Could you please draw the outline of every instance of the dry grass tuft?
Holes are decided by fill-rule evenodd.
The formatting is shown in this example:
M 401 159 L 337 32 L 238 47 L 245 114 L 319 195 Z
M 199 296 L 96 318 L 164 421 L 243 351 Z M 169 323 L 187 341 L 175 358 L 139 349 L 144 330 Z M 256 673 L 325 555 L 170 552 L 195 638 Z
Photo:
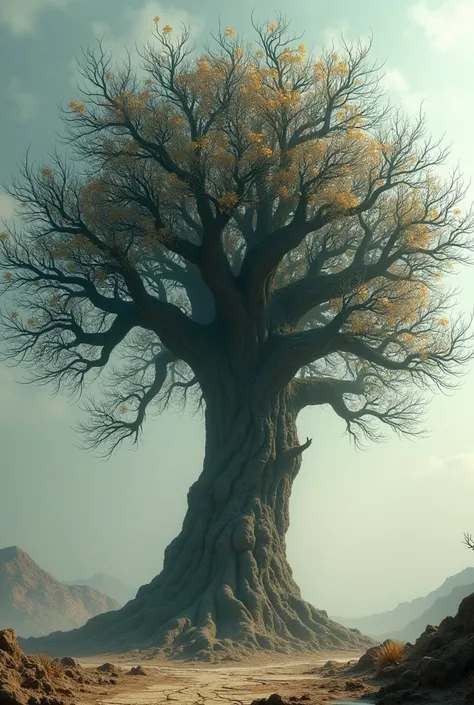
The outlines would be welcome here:
M 36 655 L 35 659 L 39 666 L 40 666 L 45 670 L 49 677 L 54 678 L 59 678 L 63 673 L 63 669 L 61 665 L 58 661 L 54 660 L 47 654 L 42 653 Z
M 389 640 L 386 644 L 381 645 L 374 656 L 374 662 L 376 669 L 377 674 L 386 667 L 399 664 L 404 659 L 406 651 L 406 645 L 402 642 L 393 640 Z

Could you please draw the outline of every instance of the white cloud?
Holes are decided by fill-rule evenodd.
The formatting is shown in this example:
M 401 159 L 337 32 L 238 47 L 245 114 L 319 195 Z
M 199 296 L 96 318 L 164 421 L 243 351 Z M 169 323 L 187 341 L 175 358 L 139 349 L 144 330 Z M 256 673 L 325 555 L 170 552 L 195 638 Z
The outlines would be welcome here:
M 179 33 L 183 25 L 190 28 L 193 40 L 197 37 L 205 27 L 204 22 L 201 18 L 186 11 L 171 6 L 166 7 L 152 0 L 147 0 L 139 10 L 128 8 L 120 19 L 124 27 L 122 32 L 114 31 L 107 23 L 100 21 L 94 21 L 91 26 L 92 34 L 98 39 L 102 40 L 102 45 L 106 52 L 110 53 L 112 57 L 112 62 L 119 62 L 125 58 L 128 49 L 131 54 L 135 64 L 139 65 L 139 61 L 135 53 L 135 47 L 142 48 L 148 42 L 153 42 L 153 18 L 159 16 L 164 24 L 172 26 L 175 32 Z M 71 62 L 71 82 L 75 85 L 81 82 L 76 64 Z
M 5 25 L 14 35 L 19 36 L 34 33 L 38 17 L 44 12 L 51 9 L 62 9 L 72 0 L 0 0 L 0 25 Z
M 16 106 L 21 120 L 26 121 L 33 119 L 37 112 L 39 101 L 36 95 L 23 89 L 21 81 L 17 76 L 10 81 L 8 88 L 8 91 Z
M 451 48 L 472 51 L 472 37 L 474 30 L 474 0 L 446 0 L 440 3 L 425 0 L 421 0 L 410 8 L 410 16 L 412 21 L 423 29 L 427 37 L 438 50 L 445 51 Z
M 384 78 L 384 85 L 387 90 L 407 91 L 409 88 L 408 82 L 402 73 L 396 68 L 386 71 Z
M 395 67 L 387 70 L 383 76 L 382 81 L 383 88 L 395 98 L 395 102 L 399 103 L 409 113 L 418 113 L 424 98 L 422 94 L 411 90 L 410 86 L 405 76 L 398 68 Z
M 4 192 L 0 192 L 0 221 L 5 220 L 11 219 L 13 217 L 15 209 L 15 202 L 13 198 L 8 194 Z

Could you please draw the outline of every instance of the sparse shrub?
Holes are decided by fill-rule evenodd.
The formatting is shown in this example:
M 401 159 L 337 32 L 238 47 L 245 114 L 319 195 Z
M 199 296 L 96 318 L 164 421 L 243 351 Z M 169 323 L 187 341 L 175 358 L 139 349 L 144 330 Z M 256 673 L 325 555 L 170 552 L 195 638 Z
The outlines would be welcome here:
M 402 642 L 394 640 L 389 640 L 380 646 L 374 656 L 374 662 L 377 674 L 386 667 L 398 664 L 403 660 L 406 654 L 406 645 Z
M 58 661 L 53 659 L 48 655 L 44 653 L 35 655 L 35 659 L 39 666 L 41 666 L 46 672 L 50 678 L 56 678 L 60 677 L 63 673 L 63 669 L 61 663 Z

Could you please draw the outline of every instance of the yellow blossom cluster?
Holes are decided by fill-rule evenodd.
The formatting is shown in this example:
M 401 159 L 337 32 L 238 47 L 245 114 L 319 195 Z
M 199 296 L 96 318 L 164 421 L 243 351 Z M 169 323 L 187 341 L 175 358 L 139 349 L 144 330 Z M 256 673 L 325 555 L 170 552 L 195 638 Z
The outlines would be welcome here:
M 355 195 L 354 195 L 349 186 L 344 187 L 342 183 L 331 183 L 323 189 L 318 196 L 318 200 L 324 201 L 333 206 L 339 210 L 349 210 L 355 208 L 359 205 L 359 201 Z
M 425 249 L 429 244 L 433 236 L 433 233 L 430 229 L 429 225 L 425 224 L 415 224 L 410 226 L 409 230 L 406 233 L 406 243 L 410 249 Z
M 238 203 L 239 199 L 235 192 L 225 192 L 217 199 L 220 208 L 222 212 L 226 214 L 230 214 Z
M 86 111 L 86 106 L 82 103 L 75 101 L 70 101 L 67 107 L 72 111 L 82 116 Z

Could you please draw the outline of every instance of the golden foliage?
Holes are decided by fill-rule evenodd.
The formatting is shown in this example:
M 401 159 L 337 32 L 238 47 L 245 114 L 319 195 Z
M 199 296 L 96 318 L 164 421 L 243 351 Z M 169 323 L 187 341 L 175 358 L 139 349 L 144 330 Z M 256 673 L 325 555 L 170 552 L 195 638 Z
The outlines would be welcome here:
M 75 101 L 70 101 L 67 106 L 71 111 L 75 112 L 81 116 L 85 114 L 86 110 L 86 106 L 82 103 Z
M 230 214 L 238 203 L 239 199 L 235 192 L 227 192 L 222 194 L 218 199 L 219 206 L 223 213 Z

